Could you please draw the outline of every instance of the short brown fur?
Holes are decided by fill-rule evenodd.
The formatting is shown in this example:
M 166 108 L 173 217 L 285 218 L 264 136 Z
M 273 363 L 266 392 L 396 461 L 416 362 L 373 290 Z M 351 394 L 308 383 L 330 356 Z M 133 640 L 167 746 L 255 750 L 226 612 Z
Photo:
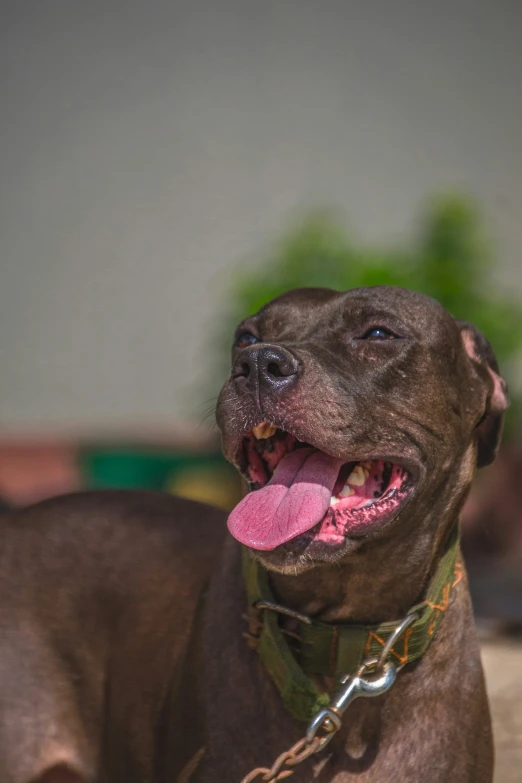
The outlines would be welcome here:
M 0 780 L 14 783 L 73 781 L 236 783 L 255 765 L 268 765 L 303 734 L 304 725 L 290 717 L 256 655 L 243 640 L 246 598 L 240 570 L 240 545 L 227 537 L 194 622 L 199 598 L 223 539 L 225 517 L 221 512 L 195 503 L 147 493 L 112 492 L 72 495 L 6 516 L 0 523 L 1 652 L 0 657 Z M 302 369 L 291 391 L 254 384 L 240 386 L 232 373 L 221 394 L 217 413 L 226 457 L 237 463 L 237 440 L 260 421 L 268 420 L 340 459 L 365 459 L 370 451 L 402 455 L 417 477 L 414 497 L 395 519 L 371 536 L 352 538 L 334 553 L 304 540 L 261 555 L 279 601 L 325 621 L 379 622 L 400 617 L 420 598 L 437 563 L 443 539 L 459 515 L 476 468 L 495 458 L 506 393 L 489 345 L 470 325 L 458 323 L 431 299 L 400 289 L 380 287 L 343 293 L 314 289 L 291 292 L 270 304 L 240 327 L 255 334 L 261 344 L 290 352 Z M 379 783 L 491 783 L 492 747 L 489 713 L 465 574 L 456 586 L 436 639 L 421 660 L 404 668 L 391 692 L 377 699 L 354 702 L 346 715 L 345 726 L 323 755 L 303 765 L 295 774 L 296 781 Z M 377 346 L 364 345 L 360 335 L 369 323 L 392 322 L 404 342 L 378 353 Z M 241 361 L 242 351 L 236 349 L 233 362 Z

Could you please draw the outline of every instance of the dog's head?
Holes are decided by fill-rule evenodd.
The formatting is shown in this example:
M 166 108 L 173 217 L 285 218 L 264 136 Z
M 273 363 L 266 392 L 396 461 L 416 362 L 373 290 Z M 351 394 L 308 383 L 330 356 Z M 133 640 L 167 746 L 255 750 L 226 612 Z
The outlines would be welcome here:
M 232 372 L 219 395 L 217 414 L 225 456 L 235 464 L 247 481 L 250 492 L 229 517 L 229 529 L 237 539 L 251 548 L 267 567 L 285 571 L 304 570 L 317 562 L 341 559 L 370 538 L 393 534 L 397 527 L 429 525 L 459 513 L 476 468 L 492 461 L 498 447 L 508 395 L 492 352 L 485 338 L 467 323 L 457 322 L 434 299 L 400 288 L 382 286 L 339 293 L 326 289 L 299 289 L 284 294 L 241 323 L 235 334 Z

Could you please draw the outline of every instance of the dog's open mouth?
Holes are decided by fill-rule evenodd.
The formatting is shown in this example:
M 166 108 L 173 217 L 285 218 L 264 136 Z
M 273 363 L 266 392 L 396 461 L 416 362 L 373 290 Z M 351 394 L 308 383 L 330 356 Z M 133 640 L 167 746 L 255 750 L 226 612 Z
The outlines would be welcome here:
M 334 545 L 343 541 L 345 536 L 363 534 L 393 518 L 406 502 L 413 489 L 413 480 L 409 471 L 392 460 L 377 458 L 358 461 L 346 461 L 333 457 L 271 424 L 264 422 L 245 435 L 242 441 L 241 468 L 253 491 L 246 496 L 230 514 L 228 524 L 231 534 L 242 543 L 257 550 L 271 550 L 300 536 Z

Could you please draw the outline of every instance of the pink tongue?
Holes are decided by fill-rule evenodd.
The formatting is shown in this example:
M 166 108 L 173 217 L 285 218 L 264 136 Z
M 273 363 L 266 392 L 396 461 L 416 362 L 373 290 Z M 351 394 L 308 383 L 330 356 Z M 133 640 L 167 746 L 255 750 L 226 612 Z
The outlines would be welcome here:
M 333 489 L 343 462 L 313 448 L 300 448 L 286 455 L 279 463 L 270 482 L 262 488 L 247 495 L 233 510 L 228 519 L 229 532 L 241 543 L 258 550 L 271 550 L 312 528 L 322 519 L 328 510 Z

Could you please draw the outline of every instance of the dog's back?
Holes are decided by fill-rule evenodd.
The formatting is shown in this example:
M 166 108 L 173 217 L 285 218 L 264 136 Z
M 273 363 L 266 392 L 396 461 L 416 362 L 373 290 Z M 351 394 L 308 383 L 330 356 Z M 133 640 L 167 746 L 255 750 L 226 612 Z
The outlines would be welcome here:
M 195 606 L 223 537 L 225 516 L 216 509 L 165 495 L 114 491 L 64 496 L 5 516 L 0 523 L 0 780 L 16 783 L 91 780 L 101 767 L 108 780 L 149 780 L 153 774 L 157 727 L 189 633 Z

